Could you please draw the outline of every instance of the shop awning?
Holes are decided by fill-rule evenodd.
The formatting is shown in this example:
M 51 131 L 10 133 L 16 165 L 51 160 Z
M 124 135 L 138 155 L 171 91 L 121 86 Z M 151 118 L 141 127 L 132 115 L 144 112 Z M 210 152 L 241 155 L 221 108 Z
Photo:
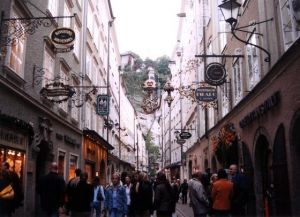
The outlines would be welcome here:
M 83 135 L 88 137 L 93 140 L 102 144 L 109 150 L 113 150 L 114 148 L 113 146 L 109 144 L 106 140 L 95 131 L 93 130 L 92 130 L 87 129 L 83 130 Z

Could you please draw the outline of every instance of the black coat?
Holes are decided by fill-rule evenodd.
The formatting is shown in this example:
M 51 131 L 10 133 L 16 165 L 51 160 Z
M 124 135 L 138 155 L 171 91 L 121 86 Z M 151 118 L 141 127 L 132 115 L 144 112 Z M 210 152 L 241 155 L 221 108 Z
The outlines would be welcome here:
M 63 206 L 64 205 L 65 193 L 65 182 L 63 178 L 56 173 L 52 172 L 49 173 L 40 180 L 38 187 L 38 193 L 40 194 L 41 204 L 42 209 L 47 212 L 52 212 L 58 210 L 58 208 Z
M 173 190 L 169 183 L 165 182 L 161 182 L 156 186 L 154 200 L 154 208 L 157 212 L 158 213 L 164 214 L 168 214 L 168 215 L 174 212 L 175 212 L 176 200 Z
M 93 195 L 94 191 L 93 190 L 93 186 L 89 184 L 84 181 L 80 181 L 74 189 L 73 199 L 72 204 L 71 210 L 78 212 L 87 212 L 91 210 L 91 203 L 93 199 Z
M 143 213 L 143 212 L 148 210 L 151 214 L 153 211 L 153 192 L 152 185 L 150 182 L 146 181 L 139 183 L 138 191 L 136 193 L 136 185 L 133 186 L 131 195 L 132 201 L 132 206 L 136 213 Z

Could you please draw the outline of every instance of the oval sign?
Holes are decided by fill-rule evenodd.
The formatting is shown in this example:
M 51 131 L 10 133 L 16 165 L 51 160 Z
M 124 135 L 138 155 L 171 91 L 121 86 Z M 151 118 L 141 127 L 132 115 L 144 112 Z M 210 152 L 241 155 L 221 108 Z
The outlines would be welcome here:
M 215 87 L 207 86 L 205 87 L 200 87 L 195 90 L 195 97 L 197 101 L 209 102 L 214 101 L 217 99 L 217 89 Z
M 181 132 L 180 135 L 179 135 L 181 139 L 187 139 L 191 138 L 192 134 L 191 136 L 191 133 L 187 132 Z
M 50 37 L 52 41 L 56 44 L 64 45 L 71 44 L 75 39 L 75 33 L 72 29 L 62 27 L 64 28 L 58 28 L 53 31 L 52 32 Z
M 206 68 L 205 73 L 205 81 L 209 84 L 215 86 L 219 86 L 225 83 L 226 79 L 226 71 L 223 65 L 219 63 L 215 62 L 214 63 L 210 63 Z

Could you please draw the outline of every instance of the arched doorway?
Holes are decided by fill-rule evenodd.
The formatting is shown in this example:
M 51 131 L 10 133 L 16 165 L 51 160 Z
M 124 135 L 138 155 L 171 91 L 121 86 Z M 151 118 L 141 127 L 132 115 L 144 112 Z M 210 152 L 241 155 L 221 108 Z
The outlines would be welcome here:
M 267 139 L 264 135 L 260 135 L 256 141 L 255 150 L 255 190 L 257 197 L 256 199 L 257 215 L 261 216 L 265 216 L 265 210 L 270 208 L 269 202 L 267 196 L 267 191 L 271 190 L 269 189 L 271 182 L 270 183 L 269 162 L 270 153 L 269 150 L 269 144 Z M 268 206 L 265 206 L 266 202 L 268 202 Z
M 276 134 L 273 151 L 273 158 L 272 167 L 273 175 L 274 193 L 272 198 L 274 207 L 275 208 L 274 213 L 275 216 L 291 216 L 290 203 L 290 192 L 287 166 L 286 151 L 285 134 L 284 130 L 284 126 L 281 124 L 278 129 Z
M 240 162 L 241 167 L 243 170 L 244 175 L 247 177 L 248 184 L 249 186 L 248 199 L 246 207 L 246 212 L 247 216 L 256 216 L 256 200 L 254 188 L 254 174 L 253 165 L 251 157 L 249 150 L 247 146 L 243 141 L 242 143 L 242 162 Z
M 213 155 L 211 164 L 212 166 L 212 171 L 211 169 L 212 173 L 217 173 L 217 162 L 215 156 L 214 157 Z
M 293 200 L 291 201 L 293 209 L 293 216 L 300 216 L 300 205 L 299 207 L 300 201 L 300 172 L 299 168 L 300 162 L 300 111 L 298 111 L 294 117 L 293 122 L 291 126 L 291 157 L 292 177 L 293 183 L 292 187 L 293 191 L 291 191 Z

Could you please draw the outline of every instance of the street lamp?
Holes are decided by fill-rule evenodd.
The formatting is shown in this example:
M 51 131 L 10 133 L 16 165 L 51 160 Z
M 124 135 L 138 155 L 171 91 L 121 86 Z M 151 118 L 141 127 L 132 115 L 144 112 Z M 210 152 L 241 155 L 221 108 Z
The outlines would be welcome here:
M 268 19 L 264 21 L 258 22 L 254 22 L 249 25 L 244 26 L 236 28 L 237 22 L 237 18 L 239 15 L 239 11 L 241 6 L 240 2 L 239 4 L 236 0 L 223 0 L 223 3 L 218 6 L 220 9 L 225 21 L 230 24 L 231 28 L 231 32 L 234 37 L 241 42 L 247 45 L 250 45 L 255 47 L 261 50 L 267 54 L 267 57 L 263 60 L 266 62 L 270 62 L 271 58 L 271 54 L 265 49 L 255 44 L 250 43 L 249 40 L 252 36 L 252 35 L 256 34 L 260 35 L 262 34 L 256 33 L 256 27 L 254 27 L 252 31 L 247 31 L 246 27 L 247 28 L 251 26 L 255 26 L 273 20 L 273 18 Z M 249 39 L 246 41 L 240 38 L 236 35 L 235 31 L 240 31 L 246 33 L 250 33 Z

